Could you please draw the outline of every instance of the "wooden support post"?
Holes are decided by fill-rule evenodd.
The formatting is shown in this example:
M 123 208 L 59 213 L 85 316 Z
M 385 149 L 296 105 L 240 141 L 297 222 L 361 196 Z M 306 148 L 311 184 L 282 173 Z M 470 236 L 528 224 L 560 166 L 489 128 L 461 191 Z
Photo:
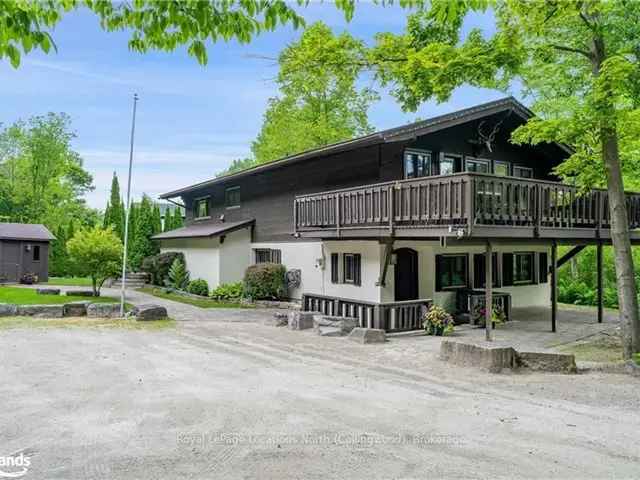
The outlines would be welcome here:
M 557 245 L 554 240 L 552 244 L 551 261 L 551 331 L 556 333 L 557 307 Z
M 598 323 L 603 323 L 603 247 L 602 242 L 598 242 L 597 247 L 596 265 L 597 277 L 597 309 Z
M 492 246 L 490 241 L 487 241 L 486 245 L 485 268 L 486 272 L 485 287 L 485 337 L 486 341 L 492 341 L 493 294 L 492 289 L 493 280 L 492 255 Z

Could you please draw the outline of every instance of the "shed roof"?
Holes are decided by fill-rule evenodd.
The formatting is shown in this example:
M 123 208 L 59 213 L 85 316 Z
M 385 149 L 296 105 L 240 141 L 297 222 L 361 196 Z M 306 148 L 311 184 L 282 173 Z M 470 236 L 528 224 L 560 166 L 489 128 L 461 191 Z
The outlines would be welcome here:
M 5 223 L 0 223 L 0 239 L 17 240 L 46 241 L 56 240 L 51 232 L 42 224 Z
M 191 225 L 155 235 L 151 238 L 155 240 L 160 240 L 186 238 L 203 238 L 220 236 L 245 227 L 254 223 L 256 219 L 249 219 L 247 220 L 232 222 L 216 222 L 196 223 Z

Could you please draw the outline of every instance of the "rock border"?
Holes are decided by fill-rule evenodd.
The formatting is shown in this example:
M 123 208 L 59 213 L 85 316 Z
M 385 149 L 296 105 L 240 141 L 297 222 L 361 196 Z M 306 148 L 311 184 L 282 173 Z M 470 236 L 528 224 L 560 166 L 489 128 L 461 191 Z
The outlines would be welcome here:
M 51 318 L 80 317 L 85 316 L 97 318 L 120 318 L 120 303 L 93 303 L 89 301 L 76 301 L 62 304 L 32 304 L 28 305 L 10 304 L 4 303 L 0 304 L 0 317 L 19 316 L 27 316 L 39 318 Z

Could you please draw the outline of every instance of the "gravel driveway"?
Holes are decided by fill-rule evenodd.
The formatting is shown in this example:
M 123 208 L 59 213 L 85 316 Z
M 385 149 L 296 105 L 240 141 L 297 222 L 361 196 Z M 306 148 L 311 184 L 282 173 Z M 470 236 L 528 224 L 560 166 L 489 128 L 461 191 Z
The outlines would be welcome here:
M 435 478 L 637 478 L 639 461 L 638 436 L 640 429 L 640 380 L 628 376 L 596 374 L 574 375 L 511 374 L 495 375 L 447 365 L 436 359 L 433 337 L 398 337 L 381 346 L 353 344 L 343 338 L 319 338 L 311 332 L 295 332 L 254 322 L 267 311 L 202 309 L 154 298 L 154 303 L 165 303 L 178 322 L 176 329 L 159 331 L 73 328 L 0 330 L 0 396 L 4 408 L 0 412 L 0 456 L 25 448 L 32 462 L 26 478 L 119 479 L 303 478 L 322 479 Z M 149 300 L 141 295 L 130 298 L 133 302 Z

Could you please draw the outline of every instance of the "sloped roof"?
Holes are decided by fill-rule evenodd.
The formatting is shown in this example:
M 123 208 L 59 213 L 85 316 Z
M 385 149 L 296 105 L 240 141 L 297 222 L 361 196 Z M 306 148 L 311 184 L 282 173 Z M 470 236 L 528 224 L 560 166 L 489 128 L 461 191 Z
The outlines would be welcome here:
M 532 111 L 511 96 L 501 99 L 454 112 L 394 128 L 380 131 L 356 138 L 307 151 L 240 171 L 221 176 L 163 194 L 159 197 L 163 199 L 176 197 L 190 191 L 280 167 L 292 163 L 302 161 L 324 155 L 331 154 L 371 145 L 403 141 L 497 113 L 509 110 L 526 120 L 534 116 Z
M 209 222 L 197 223 L 152 236 L 153 240 L 160 240 L 186 238 L 201 238 L 214 237 L 229 233 L 235 230 L 241 229 L 254 223 L 256 219 L 250 219 L 246 220 L 233 222 Z
M 7 223 L 6 223 L 0 223 L 0 239 L 22 240 L 41 241 L 46 241 L 55 240 L 55 238 L 49 230 L 44 225 L 40 224 Z

